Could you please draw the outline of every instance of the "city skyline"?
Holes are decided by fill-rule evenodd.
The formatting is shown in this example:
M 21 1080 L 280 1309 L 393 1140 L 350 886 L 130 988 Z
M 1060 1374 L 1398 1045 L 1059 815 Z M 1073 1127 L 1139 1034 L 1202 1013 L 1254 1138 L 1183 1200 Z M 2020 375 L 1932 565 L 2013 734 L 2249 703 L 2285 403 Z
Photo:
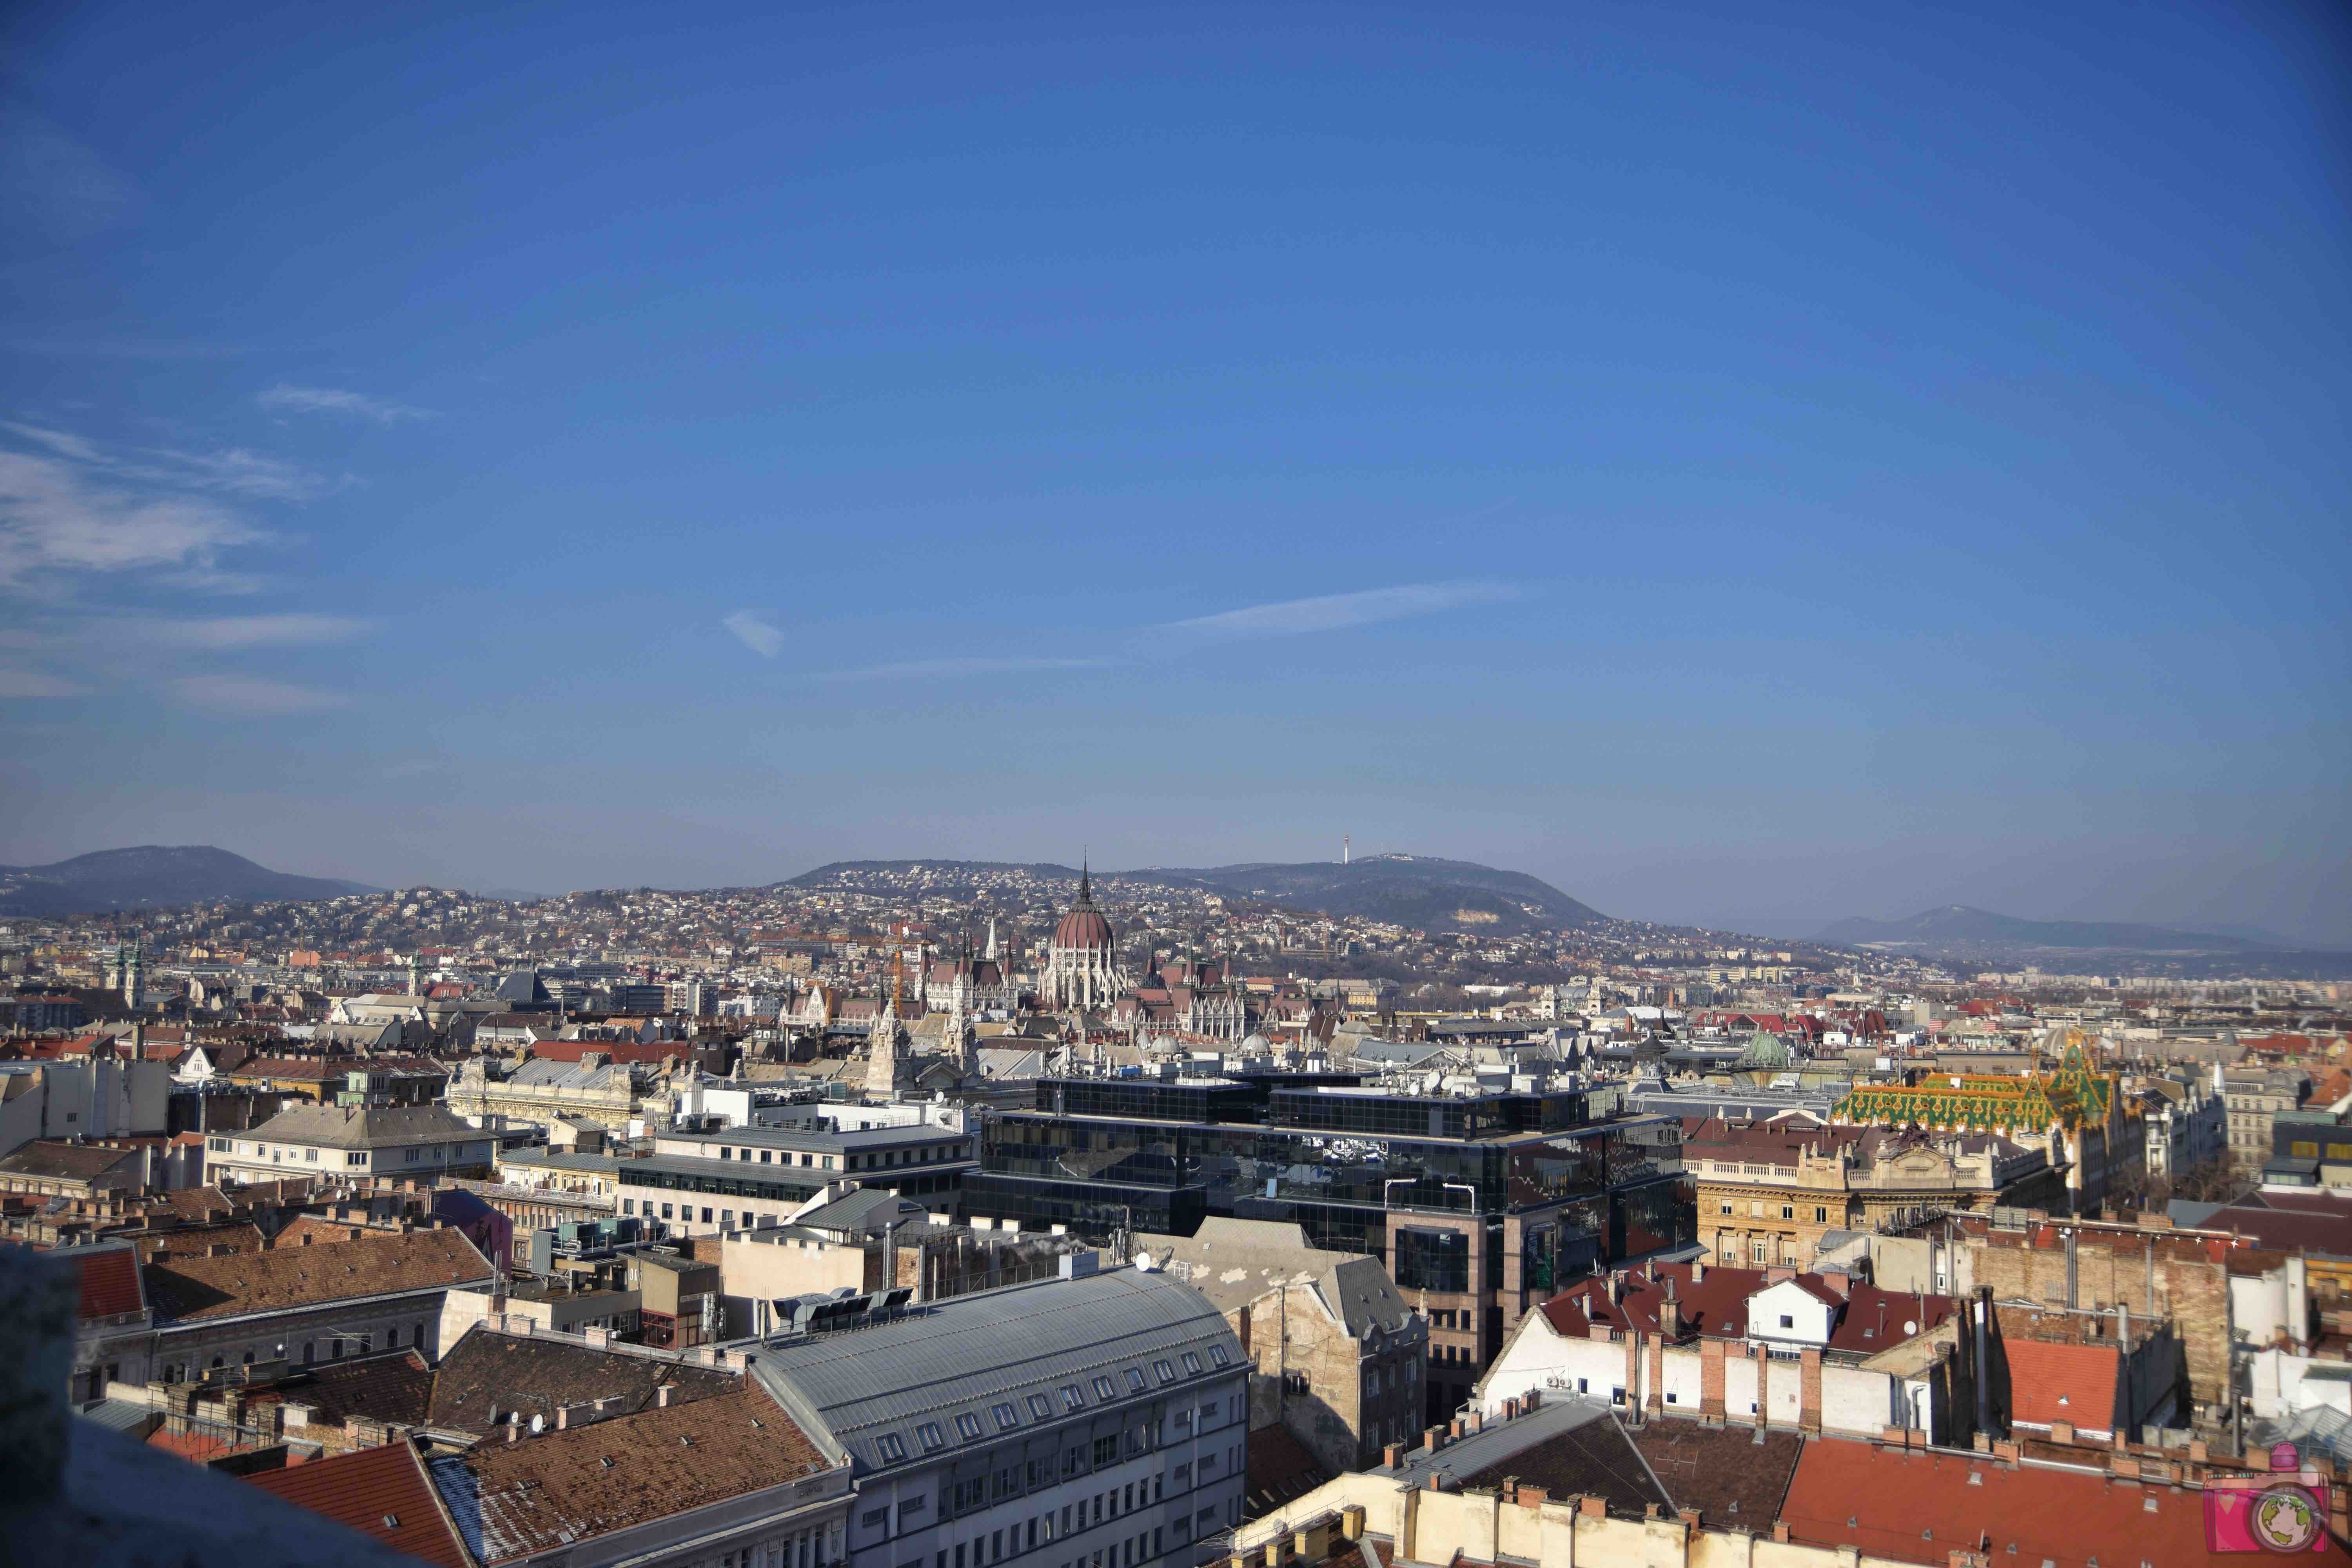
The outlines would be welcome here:
M 781 879 L 833 859 L 912 858 L 1198 865 L 1407 850 L 1526 871 L 1612 915 L 1780 936 L 1958 902 L 2021 916 L 2244 927 L 2352 944 L 2347 395 L 2340 26 L 2321 8 L 2266 15 L 1801 10 L 1769 26 L 1735 8 L 1110 16 L 1053 11 L 709 18 L 425 9 L 329 34 L 280 13 L 75 7 L 13 20 L 5 87 L 12 300 L 0 312 L 0 862 L 37 863 L 134 843 L 220 844 L 278 869 L 386 885 L 701 887 Z

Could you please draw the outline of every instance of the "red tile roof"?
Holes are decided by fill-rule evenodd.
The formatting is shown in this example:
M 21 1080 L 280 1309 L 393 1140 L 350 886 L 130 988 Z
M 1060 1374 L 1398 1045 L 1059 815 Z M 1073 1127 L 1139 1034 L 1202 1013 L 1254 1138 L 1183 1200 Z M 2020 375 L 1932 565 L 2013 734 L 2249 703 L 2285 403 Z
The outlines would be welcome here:
M 2084 1568 L 2094 1560 L 2108 1568 L 2147 1563 L 2168 1568 L 2236 1568 L 2250 1559 L 2206 1551 L 2201 1492 L 2116 1481 L 2104 1474 L 2027 1465 L 2015 1469 L 1958 1455 L 1877 1448 L 1868 1443 L 1832 1438 L 1806 1442 L 1780 1518 L 1798 1543 L 1858 1547 L 1864 1555 L 1945 1568 L 1955 1551 L 1987 1552 L 1997 1563 Z M 2352 1553 L 2326 1540 L 2320 1563 L 2352 1565 Z
M 1656 1332 L 1667 1281 L 1671 1279 L 1685 1322 L 1705 1337 L 1740 1338 L 1747 1336 L 1747 1299 L 1771 1283 L 1770 1271 L 1706 1265 L 1695 1283 L 1690 1264 L 1659 1264 L 1625 1274 L 1621 1301 L 1610 1302 L 1605 1278 L 1585 1280 L 1544 1303 L 1540 1309 L 1556 1331 L 1579 1337 L 1586 1333 L 1588 1321 L 1603 1328 Z M 1838 1303 L 1829 1349 L 1874 1354 L 1941 1324 L 1958 1311 L 1958 1303 L 1949 1297 L 1884 1290 L 1865 1283 L 1853 1283 L 1843 1297 L 1819 1274 L 1791 1277 L 1815 1299 Z
M 2115 1345 L 2047 1343 L 2010 1338 L 2003 1342 L 2009 1366 L 2013 1421 L 2045 1426 L 2064 1422 L 2095 1433 L 2106 1433 L 2114 1430 L 2122 1360 Z
M 142 1311 L 146 1304 L 141 1279 L 138 1253 L 131 1247 L 103 1247 L 75 1253 L 79 1282 L 79 1317 L 86 1321 Z
M 362 1449 L 289 1468 L 250 1473 L 240 1479 L 281 1499 L 321 1515 L 437 1568 L 472 1568 L 471 1560 L 414 1447 L 405 1441 Z

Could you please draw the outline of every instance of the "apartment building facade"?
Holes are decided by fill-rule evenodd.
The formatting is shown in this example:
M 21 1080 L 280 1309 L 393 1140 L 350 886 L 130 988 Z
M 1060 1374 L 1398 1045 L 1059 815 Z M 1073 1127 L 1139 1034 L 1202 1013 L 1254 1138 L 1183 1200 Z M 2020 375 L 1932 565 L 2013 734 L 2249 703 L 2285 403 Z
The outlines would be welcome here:
M 859 1481 L 845 1539 L 847 1568 L 988 1568 L 1015 1560 L 1037 1568 L 1192 1568 L 1217 1554 L 1214 1539 L 1241 1521 L 1246 1476 L 1247 1361 L 1223 1318 L 1196 1291 L 1165 1274 L 1122 1268 L 949 1299 L 870 1326 L 771 1340 L 760 1349 L 751 1373 L 806 1432 L 855 1464 Z

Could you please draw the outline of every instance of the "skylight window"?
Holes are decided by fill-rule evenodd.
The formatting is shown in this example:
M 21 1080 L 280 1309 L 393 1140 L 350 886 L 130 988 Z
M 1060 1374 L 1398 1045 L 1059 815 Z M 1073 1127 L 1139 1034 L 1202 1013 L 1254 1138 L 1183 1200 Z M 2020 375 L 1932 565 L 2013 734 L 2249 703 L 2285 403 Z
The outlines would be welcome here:
M 1017 1426 L 1017 1411 L 1012 1403 L 997 1403 L 991 1407 L 1000 1431 L 1012 1429 Z
M 978 1416 L 967 1412 L 959 1414 L 955 1418 L 960 1432 L 967 1441 L 979 1441 L 982 1436 L 982 1430 Z
M 1187 1375 L 1200 1375 L 1203 1370 L 1202 1363 L 1195 1352 L 1181 1352 L 1181 1358 Z
M 1117 1394 L 1116 1388 L 1108 1378 L 1104 1376 L 1097 1376 L 1093 1379 L 1094 1388 L 1097 1397 L 1105 1401 L 1116 1400 Z
M 1084 1397 L 1079 1388 L 1076 1384 L 1063 1386 L 1060 1391 L 1066 1408 L 1070 1411 L 1075 1412 L 1084 1408 Z
M 1214 1344 L 1210 1347 L 1210 1354 L 1212 1362 L 1215 1366 L 1222 1368 L 1229 1364 L 1228 1352 L 1222 1344 Z
M 1146 1390 L 1147 1383 L 1142 1372 L 1139 1369 L 1131 1367 L 1124 1370 L 1131 1392 L 1139 1394 Z
M 1034 1416 L 1041 1420 L 1048 1419 L 1053 1415 L 1052 1401 L 1045 1394 L 1034 1394 L 1028 1396 L 1027 1402 Z
M 1171 1363 L 1164 1358 L 1153 1362 L 1153 1371 L 1161 1384 L 1171 1384 L 1176 1381 L 1177 1374 Z
M 906 1454 L 902 1440 L 897 1433 L 882 1433 L 877 1438 L 877 1449 L 884 1462 L 896 1462 L 905 1459 Z
M 916 1435 L 926 1452 L 936 1451 L 943 1447 L 944 1440 L 941 1429 L 936 1423 L 924 1422 L 916 1428 Z

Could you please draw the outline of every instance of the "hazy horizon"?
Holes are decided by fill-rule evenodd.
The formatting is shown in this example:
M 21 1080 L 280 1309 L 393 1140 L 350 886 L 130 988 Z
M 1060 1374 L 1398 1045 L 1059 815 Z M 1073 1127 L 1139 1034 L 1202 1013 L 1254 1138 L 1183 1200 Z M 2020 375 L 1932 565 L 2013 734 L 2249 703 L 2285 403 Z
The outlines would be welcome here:
M 835 857 L 775 873 L 696 881 L 654 879 L 600 879 L 563 885 L 525 888 L 475 881 L 437 881 L 431 879 L 373 879 L 340 871 L 272 862 L 268 858 L 220 845 L 273 870 L 308 876 L 331 877 L 391 889 L 433 886 L 503 898 L 549 898 L 567 893 L 646 887 L 677 892 L 783 883 L 829 864 L 862 861 L 951 861 L 1064 866 L 1075 872 L 1079 861 L 1049 855 L 866 855 Z M 1893 921 L 1969 900 L 1946 900 L 1898 910 L 1855 909 L 1822 916 L 1707 919 L 1667 911 L 1609 908 L 1552 877 L 1524 866 L 1476 861 L 1496 869 L 1525 872 L 1611 917 L 1795 941 L 1811 940 L 1830 925 L 1853 916 Z M 2176 929 L 2200 934 L 2254 936 L 2318 949 L 2352 946 L 2343 939 L 2286 927 L 2222 920 L 2175 919 L 2116 914 L 2098 909 L 2045 911 L 1973 904 L 1990 912 L 2031 920 L 2061 921 L 2119 921 Z M 1097 858 L 1091 864 L 1097 878 L 1267 862 L 1269 856 L 1180 862 L 1172 860 L 1110 864 Z M 1356 850 L 1355 859 L 1392 853 L 1454 861 L 1469 858 L 1421 851 L 1382 848 Z M 1277 861 L 1283 864 L 1308 864 L 1308 858 Z
M 1595 7 L 696 10 L 423 5 L 377 13 L 33 4 L 0 31 L 0 861 L 29 865 L 136 843 L 218 844 L 277 869 L 381 884 L 541 889 L 758 884 L 836 859 L 937 858 L 1195 866 L 1402 849 L 1526 871 L 1609 914 L 1783 937 L 1958 902 L 2016 916 L 2244 928 L 2352 947 L 2352 216 L 2351 25 L 2341 7 Z

